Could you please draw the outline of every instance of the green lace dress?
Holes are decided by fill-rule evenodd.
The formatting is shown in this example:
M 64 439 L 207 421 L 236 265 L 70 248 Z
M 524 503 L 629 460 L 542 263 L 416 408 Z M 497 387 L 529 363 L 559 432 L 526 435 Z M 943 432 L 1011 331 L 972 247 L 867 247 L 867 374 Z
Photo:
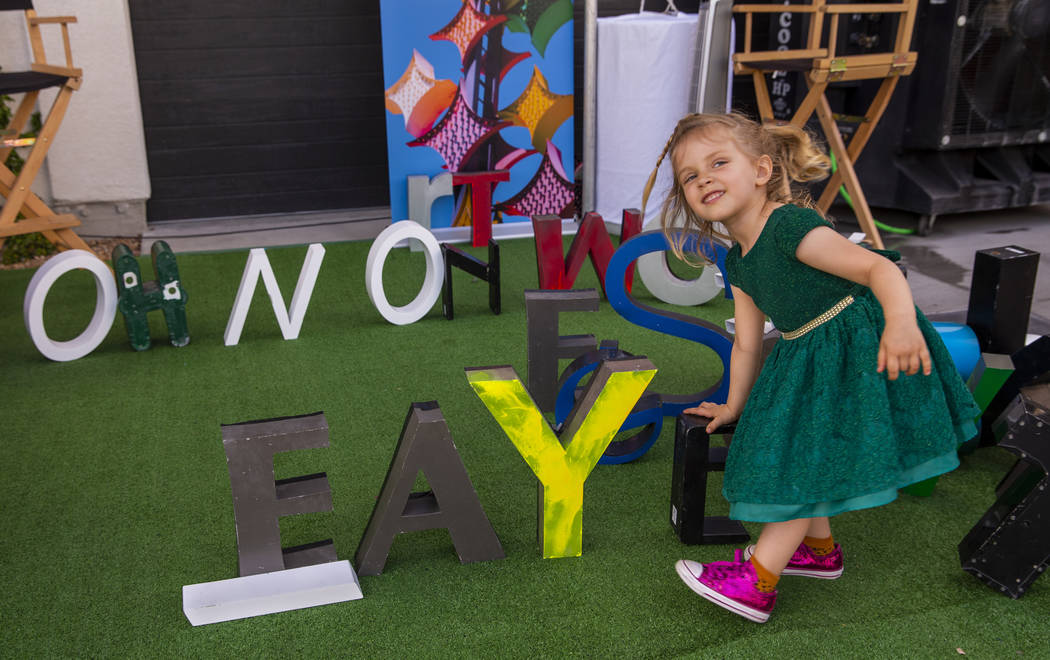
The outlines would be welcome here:
M 882 308 L 870 289 L 803 264 L 794 257 L 799 242 L 812 228 L 831 225 L 814 211 L 787 204 L 775 210 L 747 256 L 735 244 L 729 252 L 725 265 L 729 281 L 747 293 L 781 332 L 791 332 L 824 313 L 849 294 L 856 300 L 827 322 L 792 340 L 779 339 L 768 357 L 748 399 L 732 441 L 725 470 L 723 493 L 731 505 L 730 518 L 766 522 L 825 516 L 887 503 L 896 498 L 897 489 L 949 471 L 958 466 L 957 447 L 977 433 L 973 421 L 979 412 L 936 330 L 920 312 L 917 319 L 932 356 L 933 374 L 901 375 L 895 382 L 876 372 L 877 356 L 884 319 Z

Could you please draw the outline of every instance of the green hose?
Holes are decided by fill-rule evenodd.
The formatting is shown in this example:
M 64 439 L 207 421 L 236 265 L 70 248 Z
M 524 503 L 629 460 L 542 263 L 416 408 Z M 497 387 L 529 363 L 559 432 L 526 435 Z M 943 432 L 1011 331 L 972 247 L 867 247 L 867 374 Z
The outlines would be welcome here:
M 916 233 L 916 229 L 912 229 L 890 226 L 885 224 L 874 218 L 874 223 L 880 229 L 892 233 L 908 235 Z M 853 202 L 844 185 L 840 185 L 839 192 L 850 207 L 855 212 Z M 832 174 L 837 170 L 836 159 L 833 152 L 829 152 L 831 162 Z

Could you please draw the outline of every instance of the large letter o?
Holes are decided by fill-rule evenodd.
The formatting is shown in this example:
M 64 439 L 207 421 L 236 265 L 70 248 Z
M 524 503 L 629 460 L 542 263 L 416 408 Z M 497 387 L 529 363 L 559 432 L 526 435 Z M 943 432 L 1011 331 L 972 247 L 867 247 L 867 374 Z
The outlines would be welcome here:
M 409 220 L 403 220 L 389 226 L 380 233 L 371 246 L 366 263 L 366 289 L 373 304 L 382 316 L 390 322 L 399 325 L 405 325 L 413 323 L 425 316 L 440 296 L 444 273 L 440 246 L 431 232 L 416 222 Z M 422 288 L 414 300 L 402 307 L 394 307 L 387 300 L 383 286 L 383 267 L 390 250 L 404 239 L 416 239 L 423 245 L 426 259 L 426 275 Z
M 678 277 L 671 271 L 667 261 L 668 251 L 658 251 L 640 255 L 636 262 L 636 271 L 651 294 L 657 298 L 667 303 L 685 306 L 696 306 L 707 302 L 716 296 L 721 290 L 715 278 L 717 266 L 704 266 L 699 277 L 693 280 L 684 280 Z M 660 214 L 655 214 L 644 224 L 643 231 L 660 229 Z
M 78 359 L 90 353 L 101 343 L 108 333 L 114 321 L 118 297 L 113 275 L 104 262 L 95 255 L 85 250 L 68 250 L 53 257 L 37 270 L 27 288 L 23 309 L 26 327 L 35 346 L 46 357 L 55 361 L 69 361 Z M 61 342 L 51 340 L 46 334 L 43 318 L 43 306 L 51 286 L 64 274 L 75 269 L 88 270 L 94 276 L 96 285 L 96 299 L 94 315 L 85 331 L 72 340 Z

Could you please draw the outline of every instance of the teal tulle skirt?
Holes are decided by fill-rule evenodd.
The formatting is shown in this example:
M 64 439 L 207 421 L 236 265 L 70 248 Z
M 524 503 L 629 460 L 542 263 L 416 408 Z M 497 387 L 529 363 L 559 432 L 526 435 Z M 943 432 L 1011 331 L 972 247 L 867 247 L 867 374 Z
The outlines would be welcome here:
M 957 448 L 977 433 L 974 419 L 980 413 L 935 328 L 918 312 L 919 325 L 931 353 L 933 374 L 901 375 L 895 382 L 876 372 L 878 348 L 884 321 L 881 306 L 866 287 L 857 287 L 854 302 L 829 321 L 794 340 L 779 340 L 767 359 L 751 393 L 732 440 L 726 464 L 723 493 L 730 504 L 730 518 L 766 522 L 835 515 L 846 511 L 882 505 L 896 498 L 897 489 L 947 472 L 958 466 Z

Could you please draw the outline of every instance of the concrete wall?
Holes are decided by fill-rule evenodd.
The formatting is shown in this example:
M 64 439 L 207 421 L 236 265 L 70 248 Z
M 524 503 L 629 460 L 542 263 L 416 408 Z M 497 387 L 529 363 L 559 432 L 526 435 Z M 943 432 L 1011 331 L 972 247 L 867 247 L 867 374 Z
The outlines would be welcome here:
M 34 188 L 58 212 L 71 212 L 80 215 L 83 224 L 77 233 L 89 236 L 136 236 L 146 229 L 145 201 L 151 194 L 127 0 L 97 0 L 87 3 L 70 0 L 34 0 L 39 16 L 74 15 L 78 22 L 69 26 L 74 65 L 84 70 L 82 87 L 73 95 L 70 106 Z M 20 12 L 2 12 L 0 16 L 0 65 L 6 71 L 26 70 L 31 60 L 28 35 Z M 64 64 L 60 27 L 46 24 L 43 28 L 48 62 Z M 56 92 L 47 90 L 41 94 L 41 109 L 49 109 Z

